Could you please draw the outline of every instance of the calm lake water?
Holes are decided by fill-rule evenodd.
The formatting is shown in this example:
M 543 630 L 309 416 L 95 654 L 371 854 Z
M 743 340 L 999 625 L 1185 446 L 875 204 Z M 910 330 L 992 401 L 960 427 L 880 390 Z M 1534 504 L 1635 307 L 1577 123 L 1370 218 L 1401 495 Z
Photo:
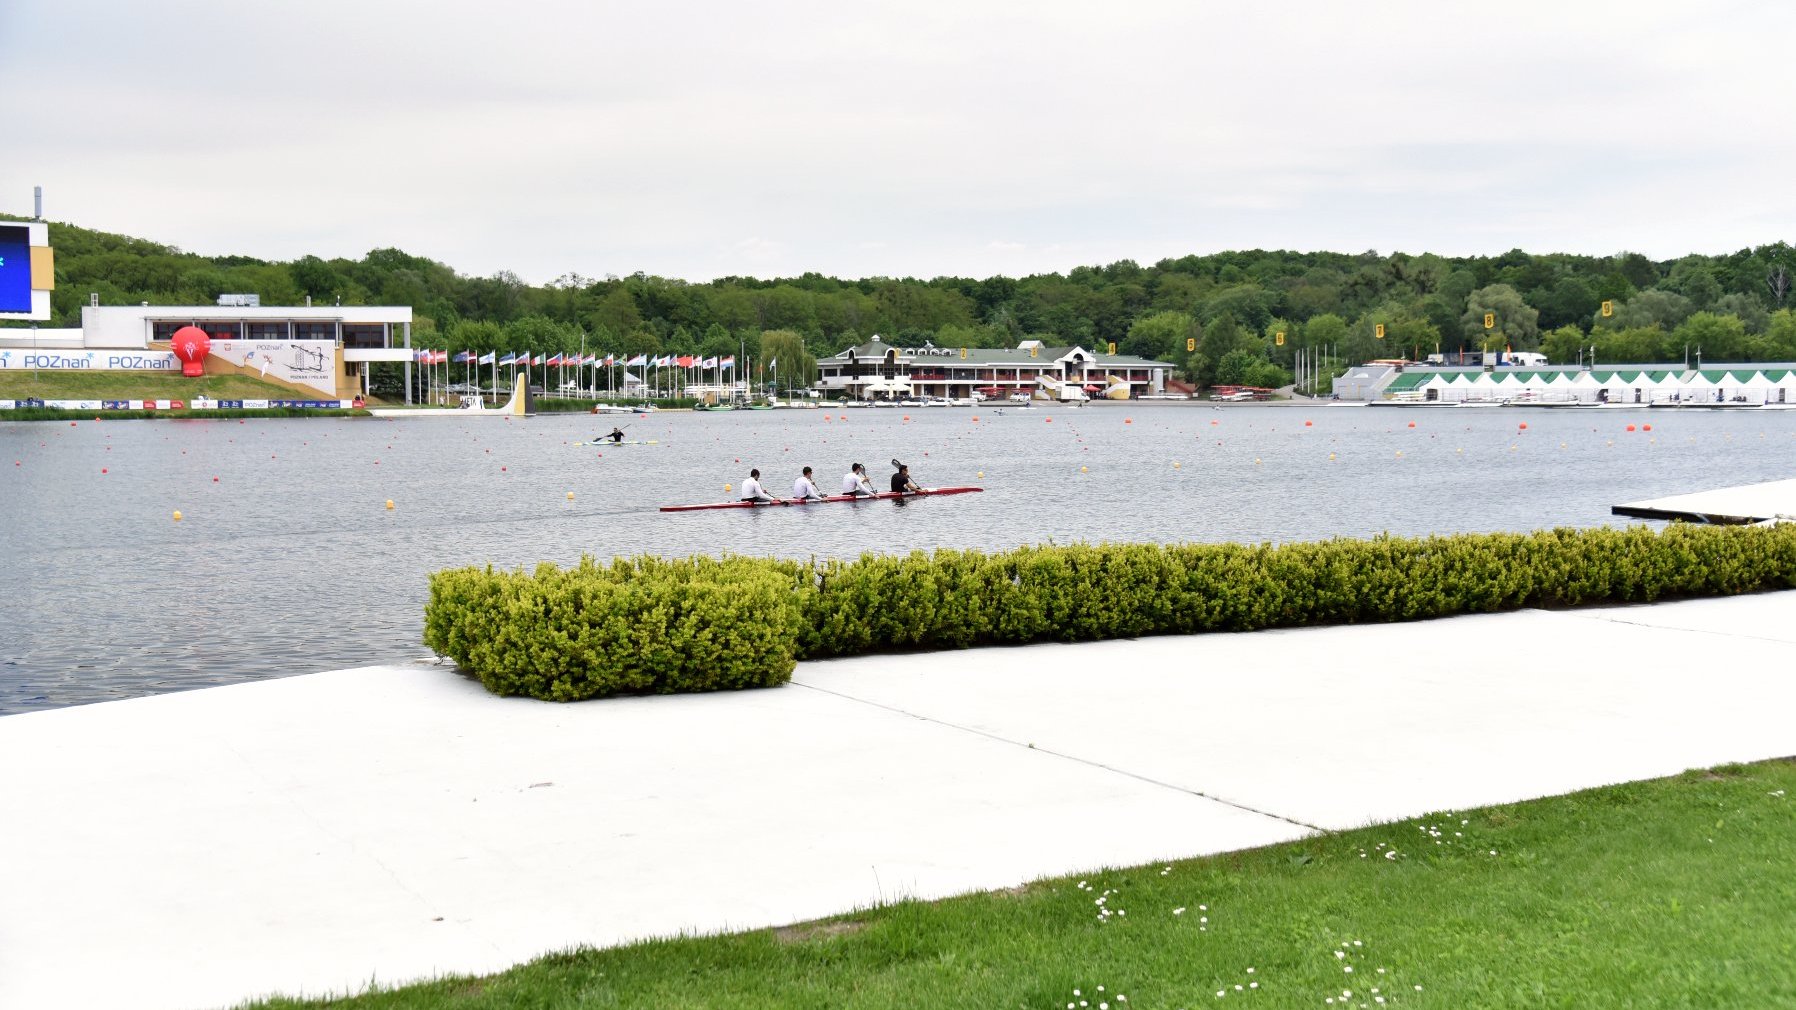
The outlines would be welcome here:
M 0 553 L 8 581 L 0 621 L 0 715 L 418 657 L 427 573 L 464 564 L 522 565 L 641 553 L 847 556 L 938 547 L 998 548 L 1051 541 L 1266 541 L 1619 524 L 1608 506 L 1638 498 L 1790 477 L 1796 457 L 1796 411 L 1752 412 L 1155 405 L 1128 404 L 1080 408 L 779 411 L 490 419 L 0 422 Z M 906 460 L 922 485 L 980 484 L 983 495 L 806 508 L 661 514 L 658 505 L 726 500 L 754 465 L 778 494 L 807 463 L 828 492 L 855 460 L 883 487 L 893 456 Z M 656 445 L 576 446 L 617 422 Z

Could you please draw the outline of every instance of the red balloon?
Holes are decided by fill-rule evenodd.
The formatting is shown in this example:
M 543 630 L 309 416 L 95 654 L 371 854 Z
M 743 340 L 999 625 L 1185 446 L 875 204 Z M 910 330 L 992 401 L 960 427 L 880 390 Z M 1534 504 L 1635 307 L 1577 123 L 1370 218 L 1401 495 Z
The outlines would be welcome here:
M 204 330 L 194 326 L 188 326 L 178 329 L 172 336 L 171 341 L 173 353 L 183 362 L 183 376 L 196 377 L 203 375 L 203 363 L 209 352 L 210 338 Z

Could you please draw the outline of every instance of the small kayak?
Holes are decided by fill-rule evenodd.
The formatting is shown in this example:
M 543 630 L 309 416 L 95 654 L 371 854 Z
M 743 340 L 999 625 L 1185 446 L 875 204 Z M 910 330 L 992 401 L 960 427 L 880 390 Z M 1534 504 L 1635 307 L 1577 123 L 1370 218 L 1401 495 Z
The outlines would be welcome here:
M 931 496 L 953 495 L 983 491 L 980 487 L 962 486 L 958 487 L 927 488 L 917 492 L 884 492 L 869 496 L 831 495 L 818 500 L 785 499 L 781 501 L 763 502 L 738 501 L 704 504 L 665 506 L 660 508 L 660 512 L 683 512 L 688 511 L 810 505 L 862 502 Z
M 577 441 L 570 444 L 577 446 L 600 446 L 623 445 L 655 445 L 659 444 L 658 440 L 625 440 L 616 442 L 606 439 L 594 441 Z

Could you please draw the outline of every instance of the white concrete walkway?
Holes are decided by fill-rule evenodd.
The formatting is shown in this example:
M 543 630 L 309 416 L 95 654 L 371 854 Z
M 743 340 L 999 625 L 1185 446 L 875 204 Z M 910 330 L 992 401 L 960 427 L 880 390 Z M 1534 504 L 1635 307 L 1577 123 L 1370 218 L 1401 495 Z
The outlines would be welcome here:
M 494 698 L 448 669 L 420 664 L 361 669 L 0 719 L 0 1008 L 206 1008 L 273 991 L 318 994 L 451 972 L 490 972 L 560 947 L 790 923 L 891 899 L 1006 886 L 1041 876 L 1254 846 L 1336 828 L 1796 752 L 1795 592 L 1634 608 L 1471 617 L 1435 622 L 991 650 L 802 664 L 792 687 L 769 691 L 556 705 Z

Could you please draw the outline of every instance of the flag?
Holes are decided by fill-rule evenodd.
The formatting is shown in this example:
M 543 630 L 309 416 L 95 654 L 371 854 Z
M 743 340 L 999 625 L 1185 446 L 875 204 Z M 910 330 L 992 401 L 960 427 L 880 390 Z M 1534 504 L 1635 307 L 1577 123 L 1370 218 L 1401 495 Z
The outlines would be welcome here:
M 768 367 L 769 371 L 776 372 L 777 370 L 777 358 L 770 360 Z
M 476 364 L 494 364 L 496 360 L 496 351 L 492 352 L 488 352 L 477 360 Z
M 719 365 L 719 359 L 716 357 L 711 357 L 703 360 L 700 367 L 707 368 L 717 368 Z
M 688 368 L 692 366 L 693 362 L 693 357 L 683 355 L 676 358 L 674 363 L 682 368 Z
M 532 364 L 536 366 L 542 366 L 546 361 L 546 356 L 539 354 L 535 356 Z
M 559 366 L 563 364 L 563 356 L 559 353 L 548 358 L 545 364 L 552 366 Z
M 515 361 L 515 355 L 510 353 L 497 360 L 497 364 L 502 365 L 512 365 Z
M 720 369 L 733 369 L 735 362 L 735 356 L 723 356 L 720 361 Z
M 603 365 L 607 368 L 613 367 L 616 363 L 614 354 L 607 353 L 604 357 L 603 361 Z
M 644 367 L 648 362 L 646 354 L 638 354 L 628 359 L 625 363 L 626 367 Z

